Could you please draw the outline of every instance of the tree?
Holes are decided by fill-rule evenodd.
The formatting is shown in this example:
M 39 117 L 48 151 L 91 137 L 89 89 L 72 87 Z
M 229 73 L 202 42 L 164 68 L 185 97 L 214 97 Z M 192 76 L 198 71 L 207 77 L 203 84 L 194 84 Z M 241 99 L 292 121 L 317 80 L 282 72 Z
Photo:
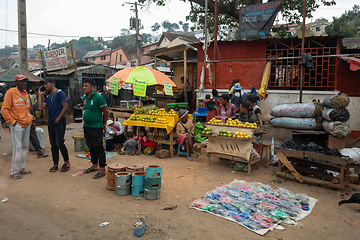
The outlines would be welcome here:
M 314 21 L 317 22 L 328 22 L 328 20 L 326 18 L 322 17 L 319 18 Z
M 152 27 L 151 25 L 151 31 L 155 32 L 159 30 L 161 26 L 160 25 L 160 24 L 156 22 Z
M 179 25 L 183 27 L 182 28 L 184 32 L 188 32 L 189 27 L 189 23 L 184 23 L 181 21 L 179 21 Z
M 325 27 L 325 30 L 328 35 L 338 35 L 348 37 L 356 37 L 360 36 L 359 29 L 360 31 L 360 5 L 354 5 L 353 9 L 349 11 L 344 11 L 346 12 L 339 17 L 340 18 L 333 17 L 333 23 L 330 25 Z
M 295 31 L 295 32 L 293 36 L 295 37 L 302 38 L 302 26 L 298 27 Z M 310 27 L 305 27 L 305 37 L 309 37 L 314 35 Z
M 173 32 L 178 29 L 179 29 L 179 25 L 176 23 L 171 23 L 167 20 L 166 20 L 162 23 L 162 27 L 168 32 Z
M 261 3 L 266 1 L 260 0 L 218 0 L 218 25 L 221 26 L 221 25 L 226 26 L 219 30 L 219 35 L 227 36 L 229 29 L 239 29 L 239 7 Z M 281 15 L 286 22 L 290 24 L 295 23 L 300 23 L 302 20 L 303 0 L 284 0 L 280 10 Z M 179 0 L 191 3 L 191 11 L 186 18 L 196 25 L 191 29 L 204 29 L 205 15 L 205 0 Z M 311 18 L 314 11 L 320 7 L 319 1 L 325 6 L 331 6 L 336 4 L 334 0 L 307 0 L 306 17 Z M 214 20 L 215 0 L 208 0 L 208 8 L 209 32 L 213 33 Z M 163 0 L 137 0 L 141 3 L 150 4 L 155 4 L 159 6 L 164 6 L 169 1 Z M 270 2 L 276 0 L 269 0 Z

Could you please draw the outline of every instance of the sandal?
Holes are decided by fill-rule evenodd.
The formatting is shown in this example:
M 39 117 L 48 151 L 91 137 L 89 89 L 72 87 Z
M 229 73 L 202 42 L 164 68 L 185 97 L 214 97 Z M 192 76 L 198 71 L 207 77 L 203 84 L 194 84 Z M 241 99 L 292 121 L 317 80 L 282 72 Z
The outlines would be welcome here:
M 30 174 L 33 172 L 28 170 L 23 169 L 23 170 L 20 171 L 20 174 Z
M 198 157 L 200 154 L 201 153 L 196 153 L 195 156 L 195 158 L 199 158 Z
M 66 172 L 70 169 L 70 165 L 64 164 L 63 164 L 61 168 L 61 172 Z
M 96 174 L 93 178 L 94 179 L 98 179 L 103 177 L 106 176 L 106 173 L 103 174 L 99 172 L 97 173 Z
M 11 178 L 16 180 L 21 179 L 22 179 L 22 176 L 18 173 L 14 173 L 16 174 L 11 174 L 10 177 Z
M 58 171 L 58 166 L 53 165 L 55 166 L 51 167 L 49 171 L 51 172 L 55 172 Z
M 187 160 L 192 161 L 193 161 L 192 158 L 188 157 L 187 156 Z
M 94 169 L 90 167 L 88 169 L 84 170 L 84 174 L 90 173 L 93 172 L 98 171 L 98 169 Z
M 44 158 L 48 157 L 48 154 L 47 154 L 41 153 L 43 154 L 38 154 L 37 157 L 40 158 Z

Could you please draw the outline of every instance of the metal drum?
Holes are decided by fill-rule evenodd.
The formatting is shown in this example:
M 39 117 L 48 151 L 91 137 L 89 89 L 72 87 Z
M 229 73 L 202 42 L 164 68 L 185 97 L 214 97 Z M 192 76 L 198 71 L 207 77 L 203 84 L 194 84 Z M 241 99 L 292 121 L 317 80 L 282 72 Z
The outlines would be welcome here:
M 144 189 L 144 198 L 148 200 L 155 200 L 160 199 L 160 188 L 158 189 Z

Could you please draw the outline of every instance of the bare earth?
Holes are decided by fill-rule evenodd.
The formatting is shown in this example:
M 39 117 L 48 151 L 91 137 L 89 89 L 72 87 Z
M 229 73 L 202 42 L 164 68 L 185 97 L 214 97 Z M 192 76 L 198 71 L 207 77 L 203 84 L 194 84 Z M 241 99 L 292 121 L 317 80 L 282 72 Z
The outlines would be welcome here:
M 13 180 L 9 178 L 11 166 L 11 142 L 8 128 L 4 128 L 5 135 L 0 139 L 0 199 L 9 198 L 8 202 L 0 203 L 0 239 L 102 239 L 136 239 L 133 234 L 135 228 L 134 224 L 141 219 L 147 227 L 142 239 L 333 239 L 359 239 L 360 231 L 360 204 L 345 204 L 339 210 L 338 203 L 341 199 L 340 195 L 345 194 L 346 200 L 356 189 L 347 189 L 343 192 L 294 182 L 276 178 L 274 167 L 265 168 L 262 164 L 259 170 L 254 169 L 250 177 L 246 173 L 233 171 L 233 163 L 220 160 L 213 160 L 210 166 L 204 148 L 201 156 L 191 163 L 183 157 L 167 159 L 158 159 L 153 156 L 120 156 L 108 159 L 108 163 L 121 163 L 127 165 L 138 163 L 143 165 L 158 164 L 163 167 L 161 196 L 159 200 L 152 201 L 132 196 L 118 196 L 112 191 L 106 190 L 107 179 L 92 180 L 94 173 L 75 177 L 71 175 L 90 167 L 90 161 L 75 157 L 74 144 L 71 135 L 82 133 L 82 124 L 71 123 L 66 133 L 66 144 L 69 150 L 71 166 L 70 172 L 49 173 L 49 169 L 52 165 L 52 158 L 38 159 L 34 153 L 28 153 L 27 169 L 34 172 L 30 175 L 25 175 L 22 180 Z M 244 180 L 249 182 L 256 181 L 287 189 L 296 193 L 305 193 L 318 200 L 313 212 L 301 222 L 302 226 L 284 226 L 286 230 L 275 230 L 262 236 L 256 234 L 231 221 L 189 208 L 190 203 L 197 198 L 204 196 L 206 192 L 224 184 L 229 183 L 235 179 Z M 49 142 L 46 133 L 46 152 L 51 155 Z M 174 210 L 162 210 L 163 208 L 175 205 L 179 206 Z M 98 227 L 105 220 L 111 223 L 105 227 Z M 48 126 L 42 126 L 46 132 Z

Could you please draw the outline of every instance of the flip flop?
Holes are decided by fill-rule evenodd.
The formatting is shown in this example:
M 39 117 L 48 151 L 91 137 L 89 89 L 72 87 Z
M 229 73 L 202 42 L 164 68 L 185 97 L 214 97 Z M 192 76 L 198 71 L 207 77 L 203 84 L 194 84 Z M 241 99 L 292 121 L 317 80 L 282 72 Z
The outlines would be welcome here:
M 20 174 L 31 174 L 32 172 L 33 171 L 25 170 L 26 169 L 22 170 L 21 169 Z
M 192 161 L 193 161 L 192 158 L 188 157 L 187 160 Z
M 21 179 L 22 179 L 22 176 L 18 173 L 14 173 L 16 174 L 11 174 L 10 177 L 11 178 L 16 180 Z
M 88 169 L 84 170 L 84 174 L 90 173 L 93 172 L 98 171 L 98 169 L 94 169 L 90 167 Z
M 97 173 L 96 174 L 93 178 L 94 179 L 98 179 L 103 177 L 106 176 L 106 173 L 102 174 L 99 172 Z
M 63 164 L 61 168 L 61 172 L 66 172 L 70 169 L 70 165 L 64 164 Z
M 58 166 L 54 166 L 52 167 L 51 167 L 49 171 L 52 172 L 54 172 L 58 171 Z
M 196 153 L 195 156 L 195 158 L 199 158 L 198 157 L 200 154 L 201 153 Z
M 48 154 L 42 154 L 37 156 L 39 158 L 44 158 L 48 157 Z

